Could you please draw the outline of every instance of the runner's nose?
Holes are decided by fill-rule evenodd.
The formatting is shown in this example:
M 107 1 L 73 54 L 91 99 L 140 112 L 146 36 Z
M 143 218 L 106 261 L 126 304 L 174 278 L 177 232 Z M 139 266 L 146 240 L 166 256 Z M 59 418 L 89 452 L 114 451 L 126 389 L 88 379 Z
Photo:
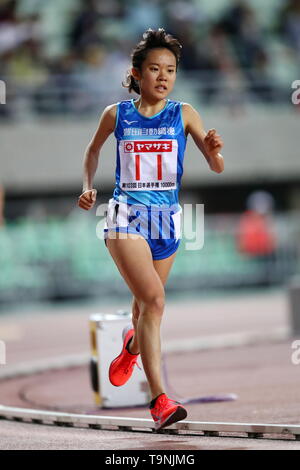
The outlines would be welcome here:
M 166 76 L 166 72 L 165 70 L 161 70 L 159 75 L 158 80 L 161 81 L 161 80 L 166 81 L 167 75 Z

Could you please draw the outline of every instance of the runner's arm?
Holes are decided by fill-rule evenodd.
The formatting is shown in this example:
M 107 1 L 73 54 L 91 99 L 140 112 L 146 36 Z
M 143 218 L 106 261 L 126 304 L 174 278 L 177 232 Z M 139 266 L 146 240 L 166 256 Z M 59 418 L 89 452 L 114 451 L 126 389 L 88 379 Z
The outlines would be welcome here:
M 117 104 L 112 104 L 104 109 L 99 122 L 98 127 L 93 137 L 87 147 L 85 152 L 83 166 L 83 187 L 82 192 L 83 192 L 93 189 L 93 181 L 98 165 L 99 153 L 103 145 L 109 136 L 115 129 L 116 116 Z
M 217 134 L 215 129 L 210 129 L 207 133 L 204 129 L 202 120 L 199 114 L 191 105 L 184 103 L 182 109 L 186 135 L 191 134 L 194 141 L 197 146 L 203 154 L 208 163 L 211 170 L 220 173 L 224 170 L 224 161 L 223 156 L 219 152 L 223 146 L 223 142 L 219 134 Z

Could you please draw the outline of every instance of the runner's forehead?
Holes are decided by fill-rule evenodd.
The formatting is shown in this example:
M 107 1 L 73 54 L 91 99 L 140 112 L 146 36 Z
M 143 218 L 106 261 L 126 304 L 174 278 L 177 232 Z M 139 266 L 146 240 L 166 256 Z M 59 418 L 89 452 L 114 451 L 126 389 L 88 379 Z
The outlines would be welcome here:
M 174 55 L 170 50 L 166 49 L 154 49 L 149 51 L 145 60 L 145 64 L 146 62 L 148 66 L 153 64 L 158 65 L 163 65 L 176 67 L 176 59 Z

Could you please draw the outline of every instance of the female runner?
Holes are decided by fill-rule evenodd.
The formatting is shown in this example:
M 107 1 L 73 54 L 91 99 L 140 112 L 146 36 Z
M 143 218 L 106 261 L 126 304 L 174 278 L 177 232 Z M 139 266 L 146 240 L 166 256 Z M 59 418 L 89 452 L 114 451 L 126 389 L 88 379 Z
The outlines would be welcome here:
M 132 66 L 127 75 L 126 87 L 140 95 L 137 100 L 125 100 L 106 107 L 102 115 L 97 129 L 85 152 L 84 163 L 83 192 L 79 197 L 78 206 L 89 211 L 95 204 L 97 191 L 93 186 L 93 179 L 98 166 L 99 152 L 109 135 L 113 132 L 117 140 L 116 186 L 109 202 L 104 235 L 106 245 L 117 267 L 133 295 L 132 314 L 132 325 L 123 332 L 123 345 L 121 353 L 112 362 L 109 369 L 109 379 L 114 386 L 122 386 L 128 381 L 140 354 L 152 397 L 150 411 L 157 430 L 185 418 L 188 414 L 183 406 L 166 395 L 161 379 L 161 352 L 160 329 L 165 303 L 165 293 L 164 288 L 180 242 L 182 209 L 178 200 L 186 141 L 189 133 L 206 159 L 211 170 L 220 174 L 224 168 L 223 156 L 219 153 L 224 143 L 213 128 L 206 133 L 198 112 L 189 104 L 167 99 L 174 86 L 182 47 L 177 40 L 161 28 L 157 30 L 148 29 L 132 52 Z

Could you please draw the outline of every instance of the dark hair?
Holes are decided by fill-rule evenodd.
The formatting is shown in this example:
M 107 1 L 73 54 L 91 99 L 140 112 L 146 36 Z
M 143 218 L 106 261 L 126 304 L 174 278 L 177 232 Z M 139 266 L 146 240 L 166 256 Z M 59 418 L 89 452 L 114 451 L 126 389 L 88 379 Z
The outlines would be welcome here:
M 156 48 L 166 48 L 170 50 L 174 55 L 176 59 L 176 70 L 177 70 L 180 58 L 181 52 L 182 47 L 178 40 L 171 35 L 172 34 L 167 34 L 163 28 L 159 28 L 158 30 L 153 30 L 150 28 L 145 32 L 143 34 L 143 39 L 136 45 L 131 54 L 132 62 L 132 66 L 137 69 L 141 71 L 142 69 L 142 65 L 147 56 L 149 50 Z M 127 88 L 130 93 L 133 89 L 137 94 L 140 94 L 140 89 L 138 83 L 132 75 L 130 70 L 128 70 L 125 82 L 122 82 L 122 85 Z

